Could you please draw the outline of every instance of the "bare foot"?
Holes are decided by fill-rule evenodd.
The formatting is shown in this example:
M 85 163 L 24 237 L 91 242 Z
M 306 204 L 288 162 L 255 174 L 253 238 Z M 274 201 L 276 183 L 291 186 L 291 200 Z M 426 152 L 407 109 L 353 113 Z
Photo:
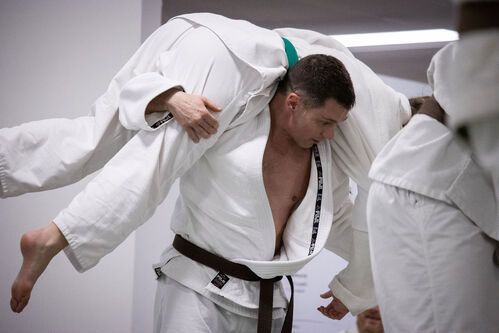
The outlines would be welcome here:
M 55 224 L 51 223 L 50 225 L 42 229 L 25 233 L 22 237 L 20 244 L 23 257 L 23 262 L 20 270 L 11 288 L 12 297 L 10 303 L 12 311 L 20 313 L 27 304 L 29 300 L 31 292 L 37 280 L 49 263 L 52 258 L 68 244 L 66 240 Z

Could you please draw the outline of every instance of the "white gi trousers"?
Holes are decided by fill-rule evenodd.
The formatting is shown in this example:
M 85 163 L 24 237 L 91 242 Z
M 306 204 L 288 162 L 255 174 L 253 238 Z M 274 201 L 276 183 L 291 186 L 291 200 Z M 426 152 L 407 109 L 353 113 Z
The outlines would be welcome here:
M 158 280 L 157 290 L 155 298 L 154 315 L 154 333 L 213 333 L 236 332 L 240 333 L 251 332 L 255 332 L 258 324 L 258 319 L 239 315 L 229 311 L 219 306 L 193 290 L 164 275 L 162 275 Z M 272 320 L 272 332 L 281 332 L 282 326 L 284 322 L 284 317 L 280 317 Z
M 370 235 L 371 258 L 377 297 L 386 332 L 497 332 L 499 327 L 499 267 L 493 263 L 494 250 L 499 244 L 487 236 L 457 208 L 444 202 L 406 190 L 385 184 L 374 182 L 371 186 L 367 210 Z

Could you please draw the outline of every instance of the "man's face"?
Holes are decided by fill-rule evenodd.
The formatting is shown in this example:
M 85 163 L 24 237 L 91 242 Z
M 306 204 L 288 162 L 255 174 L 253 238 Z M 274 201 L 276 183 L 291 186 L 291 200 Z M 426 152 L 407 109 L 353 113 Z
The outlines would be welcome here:
M 333 98 L 327 99 L 322 107 L 312 108 L 307 108 L 301 103 L 297 104 L 292 123 L 290 134 L 298 145 L 303 148 L 310 148 L 312 145 L 324 140 L 333 138 L 336 125 L 346 119 L 348 115 L 348 109 L 347 109 L 339 104 Z

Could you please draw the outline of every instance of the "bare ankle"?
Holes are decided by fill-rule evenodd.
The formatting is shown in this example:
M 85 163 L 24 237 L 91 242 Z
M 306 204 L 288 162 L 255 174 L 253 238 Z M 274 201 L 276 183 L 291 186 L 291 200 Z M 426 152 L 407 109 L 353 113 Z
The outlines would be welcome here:
M 65 248 L 68 244 L 67 240 L 54 222 L 51 222 L 48 226 L 43 229 L 46 234 L 47 238 L 46 240 L 47 240 L 46 246 L 52 250 L 58 252 Z

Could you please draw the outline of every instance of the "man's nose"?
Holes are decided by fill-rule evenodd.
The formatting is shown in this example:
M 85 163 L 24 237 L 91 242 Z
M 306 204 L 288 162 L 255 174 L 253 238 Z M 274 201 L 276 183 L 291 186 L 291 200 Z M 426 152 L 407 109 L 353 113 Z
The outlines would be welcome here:
M 322 133 L 321 133 L 323 138 L 326 139 L 333 139 L 335 130 L 335 127 L 329 127 L 331 128 L 324 129 Z

